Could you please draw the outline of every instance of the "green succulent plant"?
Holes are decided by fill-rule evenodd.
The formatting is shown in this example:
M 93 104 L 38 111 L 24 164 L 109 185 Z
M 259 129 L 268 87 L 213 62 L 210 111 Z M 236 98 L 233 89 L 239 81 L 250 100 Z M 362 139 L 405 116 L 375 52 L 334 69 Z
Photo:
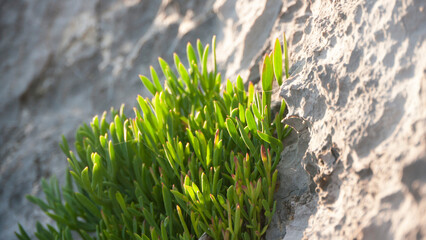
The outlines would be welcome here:
M 263 92 L 257 92 L 251 82 L 245 91 L 242 78 L 238 77 L 234 85 L 229 79 L 221 90 L 221 75 L 216 72 L 215 36 L 212 38 L 213 70 L 208 70 L 207 63 L 210 46 L 197 41 L 198 57 L 191 43 L 187 45 L 188 69 L 178 56 L 174 54 L 175 71 L 160 57 L 159 63 L 165 78 L 163 87 L 154 68 L 150 68 L 151 80 L 144 76 L 140 76 L 142 82 L 153 95 L 152 99 L 137 97 L 139 108 L 134 108 L 134 118 L 125 117 L 123 105 L 119 111 L 111 109 L 111 122 L 108 122 L 106 111 L 101 117 L 95 116 L 90 125 L 84 124 L 76 132 L 75 151 L 71 151 L 66 139 L 62 137 L 61 147 L 67 158 L 69 165 L 64 186 L 60 188 L 56 178 L 42 181 L 42 188 L 46 197 L 45 201 L 29 195 L 28 200 L 36 204 L 51 218 L 56 222 L 56 226 L 36 224 L 35 236 L 39 239 L 73 239 L 76 233 L 83 239 L 193 239 L 201 237 L 204 233 L 214 239 L 260 239 L 266 231 L 276 207 L 273 196 L 276 189 L 277 173 L 276 168 L 283 148 L 282 141 L 292 129 L 281 124 L 286 106 L 284 100 L 278 113 L 272 119 L 270 106 L 274 75 L 280 85 L 283 73 L 288 77 L 288 61 L 286 44 L 284 36 L 284 72 L 281 45 L 277 38 L 272 54 L 265 56 L 261 77 Z M 16 234 L 19 239 L 31 239 L 20 224 L 20 231 Z

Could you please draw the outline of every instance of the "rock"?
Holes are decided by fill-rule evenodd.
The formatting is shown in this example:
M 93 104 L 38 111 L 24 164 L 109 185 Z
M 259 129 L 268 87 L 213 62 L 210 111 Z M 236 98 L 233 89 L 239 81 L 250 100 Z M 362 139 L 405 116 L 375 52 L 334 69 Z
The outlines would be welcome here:
M 264 54 L 271 50 L 273 39 L 285 32 L 288 40 L 291 64 L 291 78 L 274 91 L 287 101 L 289 117 L 283 121 L 296 129 L 287 140 L 279 168 L 280 186 L 276 194 L 277 210 L 266 239 L 420 239 L 426 237 L 426 200 L 425 174 L 426 168 L 426 59 L 423 55 L 426 50 L 426 25 L 425 2 L 417 0 L 392 1 L 308 1 L 294 0 L 250 1 L 246 0 L 172 1 L 109 0 L 39 1 L 14 0 L 0 2 L 0 73 L 0 182 L 0 231 L 4 239 L 12 239 L 19 222 L 32 233 L 36 222 L 50 223 L 41 211 L 23 198 L 27 194 L 41 195 L 40 178 L 55 175 L 62 177 L 67 162 L 57 145 L 62 134 L 72 141 L 76 127 L 113 106 L 117 108 L 124 102 L 131 110 L 137 95 L 150 96 L 136 76 L 148 73 L 150 64 L 158 70 L 157 57 L 161 56 L 171 63 L 173 51 L 184 56 L 186 43 L 200 38 L 203 43 L 210 42 L 212 36 L 217 35 L 217 56 L 219 69 L 225 77 L 234 80 L 237 75 L 254 82 L 259 81 L 259 64 Z
M 311 202 L 294 205 L 292 212 L 306 212 L 306 208 L 311 207 L 309 221 L 301 222 L 295 214 L 294 220 L 288 220 L 286 239 L 300 239 L 300 231 L 306 239 L 421 239 L 425 237 L 424 214 L 425 210 L 424 175 L 426 144 L 426 111 L 421 111 L 425 106 L 426 58 L 420 54 L 425 48 L 426 27 L 422 27 L 426 22 L 425 3 L 420 1 L 390 2 L 381 1 L 369 2 L 360 1 L 327 3 L 316 1 L 311 4 L 298 2 L 294 6 L 300 8 L 293 17 L 294 26 L 299 18 L 306 14 L 302 29 L 293 29 L 294 33 L 290 39 L 293 61 L 304 63 L 299 71 L 282 85 L 281 94 L 287 101 L 290 114 L 309 122 L 309 140 L 304 157 L 301 161 L 316 187 L 313 194 L 314 208 Z M 285 190 L 286 185 L 295 186 L 292 181 L 281 182 L 281 189 Z M 288 7 L 284 14 L 293 7 Z M 283 158 L 282 165 L 287 163 Z

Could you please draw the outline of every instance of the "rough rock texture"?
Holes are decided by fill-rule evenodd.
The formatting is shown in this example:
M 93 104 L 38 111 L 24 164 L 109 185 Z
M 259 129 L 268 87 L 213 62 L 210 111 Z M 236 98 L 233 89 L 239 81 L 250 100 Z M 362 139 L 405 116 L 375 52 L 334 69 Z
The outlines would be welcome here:
M 291 125 L 293 121 L 295 126 L 307 126 L 308 131 L 299 131 L 302 141 L 305 133 L 309 140 L 302 164 L 315 183 L 317 195 L 312 197 L 313 205 L 302 195 L 300 203 L 289 200 L 294 206 L 294 220 L 288 222 L 286 239 L 294 239 L 303 234 L 308 239 L 426 239 L 425 212 L 426 182 L 426 58 L 423 54 L 426 50 L 426 1 L 317 2 L 304 4 L 298 14 L 308 14 L 298 41 L 296 30 L 292 38 L 293 61 L 301 63 L 302 69 L 281 87 L 281 95 L 287 100 L 290 115 L 296 116 L 286 121 Z M 308 208 L 312 213 L 304 228 L 298 223 L 309 216 Z M 284 158 L 281 166 L 285 167 L 288 158 Z M 298 150 L 303 149 L 307 145 L 300 145 Z
M 112 106 L 118 108 L 122 102 L 132 107 L 137 94 L 148 96 L 137 77 L 138 73 L 146 73 L 151 63 L 155 68 L 158 55 L 170 61 L 174 51 L 183 56 L 186 42 L 198 39 L 208 43 L 215 34 L 218 39 L 217 55 L 221 72 L 233 81 L 238 73 L 244 78 L 255 82 L 259 80 L 259 63 L 264 53 L 270 50 L 272 40 L 285 32 L 288 38 L 293 76 L 275 91 L 276 98 L 280 95 L 286 99 L 291 117 L 283 121 L 295 128 L 286 145 L 280 165 L 280 187 L 277 193 L 278 209 L 266 239 L 421 239 L 426 237 L 426 61 L 426 6 L 423 0 L 333 1 L 271 0 L 266 2 L 245 0 L 189 1 L 91 0 L 55 1 L 6 0 L 0 2 L 0 137 L 0 232 L 3 239 L 12 239 L 18 221 L 31 232 L 36 221 L 49 222 L 41 211 L 25 200 L 25 194 L 40 194 L 39 178 L 57 175 L 60 179 L 67 163 L 58 146 L 61 133 L 71 140 L 78 125 Z

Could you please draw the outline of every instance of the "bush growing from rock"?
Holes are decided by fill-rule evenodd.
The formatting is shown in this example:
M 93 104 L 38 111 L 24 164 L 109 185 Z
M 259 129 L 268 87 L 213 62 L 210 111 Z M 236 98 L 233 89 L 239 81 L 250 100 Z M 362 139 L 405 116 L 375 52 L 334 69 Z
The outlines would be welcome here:
M 157 72 L 151 67 L 151 80 L 144 76 L 140 76 L 142 82 L 153 95 L 152 99 L 137 97 L 139 108 L 134 108 L 135 118 L 128 118 L 123 112 L 124 106 L 118 111 L 111 109 L 112 122 L 108 122 L 106 112 L 100 117 L 95 116 L 90 124 L 81 126 L 76 132 L 75 153 L 71 151 L 66 139 L 62 138 L 61 147 L 68 160 L 69 166 L 66 177 L 66 184 L 61 189 L 56 178 L 41 181 L 46 201 L 28 195 L 29 200 L 37 205 L 57 223 L 57 227 L 37 223 L 35 236 L 39 239 L 73 239 L 72 232 L 79 234 L 82 239 L 198 239 L 205 233 L 214 239 L 259 239 L 264 235 L 276 207 L 273 197 L 276 188 L 277 174 L 276 168 L 283 148 L 281 140 L 287 136 L 291 129 L 281 123 L 285 109 L 285 101 L 276 116 L 271 116 L 271 104 L 272 86 L 274 75 L 280 85 L 284 74 L 288 77 L 288 62 L 286 41 L 284 36 L 284 71 L 281 45 L 277 38 L 272 54 L 265 55 L 261 77 L 263 91 L 258 93 L 250 82 L 247 92 L 240 76 L 234 85 L 227 79 L 225 89 L 221 91 L 221 75 L 216 71 L 215 37 L 212 43 L 213 69 L 208 71 L 207 62 L 210 46 L 197 42 L 198 57 L 191 43 L 187 45 L 187 60 L 190 68 L 185 67 L 178 55 L 174 54 L 175 73 L 163 59 L 158 60 L 165 78 L 165 85 L 161 86 Z M 20 224 L 19 239 L 31 239 Z

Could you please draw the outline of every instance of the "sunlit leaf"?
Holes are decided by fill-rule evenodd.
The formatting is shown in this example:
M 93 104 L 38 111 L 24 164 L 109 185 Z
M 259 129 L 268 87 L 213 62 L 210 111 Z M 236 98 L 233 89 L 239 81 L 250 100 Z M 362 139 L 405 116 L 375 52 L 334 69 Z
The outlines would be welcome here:
M 279 86 L 283 85 L 282 84 L 282 52 L 281 45 L 278 39 L 278 37 L 275 42 L 273 53 L 273 66 L 275 78 L 276 78 Z

